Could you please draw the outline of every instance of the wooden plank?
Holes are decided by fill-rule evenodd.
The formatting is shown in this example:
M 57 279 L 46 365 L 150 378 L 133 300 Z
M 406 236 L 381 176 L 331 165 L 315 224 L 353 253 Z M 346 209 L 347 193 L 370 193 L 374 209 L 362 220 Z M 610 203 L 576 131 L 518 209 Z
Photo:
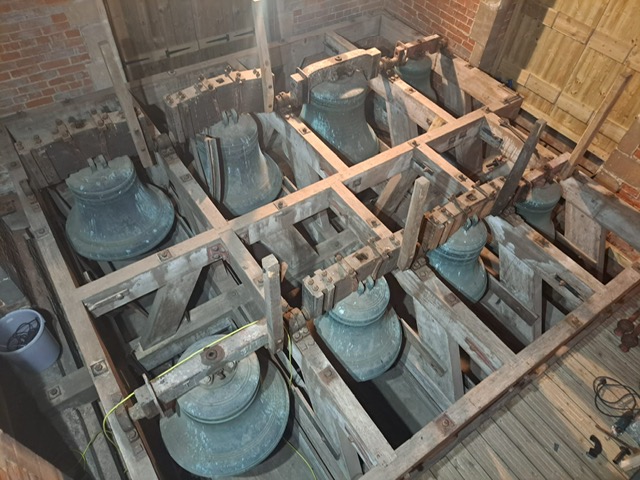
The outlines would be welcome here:
M 471 433 L 461 441 L 462 444 L 471 455 L 474 461 L 478 463 L 483 469 L 492 479 L 499 478 L 505 480 L 517 480 L 517 477 L 509 467 L 486 442 L 482 436 L 476 431 Z
M 406 222 L 398 261 L 398 267 L 401 271 L 407 269 L 411 264 L 415 255 L 416 245 L 424 214 L 424 209 L 427 197 L 429 193 L 430 183 L 426 178 L 420 177 L 415 181 Z
M 580 174 L 562 182 L 564 196 L 566 200 L 590 217 L 594 219 L 607 230 L 613 232 L 625 240 L 636 249 L 640 250 L 640 213 L 635 209 L 619 199 L 615 194 L 583 175 Z
M 153 166 L 154 163 L 149 152 L 133 103 L 133 98 L 127 87 L 124 79 L 118 66 L 115 55 L 109 43 L 103 40 L 99 45 L 115 91 L 122 109 L 125 115 L 132 139 L 133 139 L 140 162 L 146 168 Z
M 623 478 L 620 473 L 607 459 L 611 453 L 606 451 L 608 442 L 604 442 L 606 456 L 600 456 L 595 459 L 587 459 L 584 455 L 593 445 L 589 438 L 592 432 L 583 427 L 593 422 L 581 412 L 573 400 L 560 389 L 544 374 L 539 380 L 525 388 L 521 393 L 522 401 L 540 420 L 535 429 L 551 437 L 555 434 L 554 443 L 560 445 L 560 449 L 568 448 L 578 457 L 583 458 L 589 469 L 593 471 L 597 478 Z M 547 433 L 550 429 L 553 433 Z M 555 370 L 555 365 L 551 370 Z
M 444 328 L 454 341 L 464 349 L 485 373 L 489 374 L 511 360 L 515 355 L 477 317 L 428 267 L 423 267 L 419 273 L 411 271 L 395 271 L 394 276 L 405 291 L 432 313 L 433 317 Z
M 324 429 L 336 448 L 340 444 L 339 433 L 340 429 L 349 439 L 368 468 L 391 463 L 396 456 L 394 451 L 380 432 L 336 371 L 311 337 L 304 337 L 294 343 L 305 353 L 302 357 L 302 371 L 314 411 L 323 424 Z
M 156 292 L 155 297 L 148 316 L 144 332 L 141 336 L 140 342 L 143 348 L 147 348 L 154 344 L 171 336 L 177 331 L 182 320 L 187 306 L 201 272 L 201 268 L 186 274 L 176 281 L 167 284 L 163 286 Z
M 442 372 L 438 372 L 429 365 L 425 365 L 426 370 L 431 373 L 430 379 L 438 393 L 432 397 L 437 401 L 440 408 L 444 411 L 457 400 L 463 396 L 464 392 L 459 347 L 437 318 L 418 301 L 413 300 L 418 333 L 422 343 L 442 368 Z
M 561 180 L 571 176 L 576 167 L 579 160 L 586 152 L 599 130 L 625 89 L 632 77 L 632 73 L 627 70 L 620 74 L 617 78 L 595 114 L 592 120 L 584 131 L 572 153 L 567 164 L 559 176 Z
M 274 94 L 273 79 L 266 28 L 266 0 L 252 0 L 252 4 L 253 20 L 261 74 L 262 82 L 262 92 L 264 104 L 264 111 L 268 113 L 273 111 Z
M 467 450 L 463 444 L 459 444 L 445 457 L 458 472 L 463 479 L 491 480 L 491 478 L 479 463 L 474 458 L 471 453 Z
M 565 220 L 564 237 L 566 241 L 570 244 L 573 250 L 595 268 L 598 277 L 601 281 L 604 275 L 606 255 L 606 245 L 607 231 L 598 222 L 596 218 L 587 213 L 583 212 L 568 200 L 565 204 L 564 216 Z
M 529 342 L 532 342 L 542 334 L 542 312 L 543 308 L 542 287 L 542 281 L 535 271 L 527 265 L 511 252 L 508 248 L 503 248 L 501 244 L 499 248 L 500 268 L 500 283 L 504 285 L 519 301 L 522 305 L 526 305 L 528 310 L 532 312 L 537 318 L 533 324 L 521 325 L 519 330 Z

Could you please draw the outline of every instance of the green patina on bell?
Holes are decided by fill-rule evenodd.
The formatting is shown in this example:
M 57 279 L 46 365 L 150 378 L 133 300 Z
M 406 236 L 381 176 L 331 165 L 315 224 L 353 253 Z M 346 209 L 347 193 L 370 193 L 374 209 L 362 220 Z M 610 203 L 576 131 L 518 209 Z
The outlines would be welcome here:
M 72 247 L 79 254 L 90 259 L 106 261 L 126 260 L 148 252 L 162 242 L 172 228 L 174 221 L 174 208 L 168 197 L 156 187 L 142 184 L 138 178 L 131 159 L 126 156 L 116 158 L 108 162 L 100 156 L 90 162 L 90 166 L 70 175 L 66 182 L 75 200 L 66 222 L 66 232 Z
M 535 187 L 530 190 L 525 200 L 516 204 L 516 212 L 529 224 L 551 239 L 555 239 L 555 228 L 551 218 L 552 212 L 560 200 L 562 195 L 562 189 L 560 185 L 554 182 L 540 187 Z
M 347 160 L 353 164 L 361 162 L 375 155 L 379 152 L 378 140 L 372 128 L 367 124 L 365 116 L 365 101 L 369 88 L 364 75 L 359 71 L 350 76 L 344 76 L 334 81 L 327 81 L 311 89 L 310 102 L 302 107 L 301 117 L 321 138 L 327 142 Z
M 223 370 L 201 381 L 200 385 L 178 398 L 175 415 L 160 419 L 161 436 L 170 455 L 180 466 L 192 474 L 207 478 L 242 474 L 265 460 L 278 445 L 286 427 L 289 414 L 289 393 L 285 382 L 278 370 L 270 361 L 259 361 L 257 354 L 253 353 L 238 362 L 229 363 Z M 196 342 L 182 355 L 181 359 L 210 344 L 221 336 L 211 336 Z
M 433 101 L 437 101 L 437 96 L 431 85 L 431 72 L 432 62 L 429 57 L 425 57 L 415 60 L 411 59 L 404 65 L 397 67 L 396 71 L 404 81 L 410 85 L 428 98 Z
M 356 381 L 363 382 L 377 377 L 389 369 L 396 359 L 401 349 L 402 339 L 401 325 L 394 310 L 388 307 L 391 292 L 384 277 L 374 282 L 370 276 L 365 282 L 358 285 L 358 290 L 339 302 L 332 310 L 315 321 L 316 330 L 327 346 L 348 372 Z
M 486 243 L 488 234 L 485 224 L 475 218 L 469 220 L 453 235 L 444 244 L 428 253 L 428 258 L 431 265 L 447 282 L 473 302 L 479 301 L 487 290 L 487 273 L 479 256 Z
M 223 120 L 217 123 L 208 129 L 207 134 L 218 139 L 221 153 L 220 164 L 213 175 L 220 184 L 219 192 L 214 200 L 223 204 L 233 216 L 242 215 L 275 200 L 281 191 L 283 176 L 275 162 L 261 151 L 258 140 L 258 128 L 254 119 L 248 114 L 239 115 L 234 111 L 223 113 Z M 197 145 L 199 158 L 206 158 L 204 142 L 198 141 Z

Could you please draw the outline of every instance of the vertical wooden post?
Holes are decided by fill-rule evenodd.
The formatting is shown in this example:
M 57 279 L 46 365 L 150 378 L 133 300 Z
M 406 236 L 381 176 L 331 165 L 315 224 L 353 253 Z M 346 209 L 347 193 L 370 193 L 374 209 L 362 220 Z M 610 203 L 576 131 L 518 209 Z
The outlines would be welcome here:
M 280 277 L 280 265 L 275 256 L 271 254 L 262 259 L 264 292 L 265 296 L 267 327 L 269 338 L 268 349 L 274 354 L 281 350 L 283 346 L 284 332 L 282 307 L 281 300 Z
M 518 337 L 526 344 L 532 342 L 542 334 L 542 281 L 535 271 L 524 263 L 513 253 L 509 249 L 504 248 L 500 245 L 499 250 L 500 272 L 500 283 L 507 288 L 516 299 L 517 299 L 533 313 L 538 315 L 538 319 L 531 326 L 517 316 L 512 325 L 505 325 Z
M 596 271 L 598 279 L 603 280 L 606 256 L 606 241 L 607 231 L 590 215 L 583 212 L 568 200 L 565 205 L 565 229 L 564 234 L 565 238 Z
M 264 108 L 264 112 L 272 112 L 274 100 L 273 77 L 271 66 L 268 41 L 266 32 L 265 17 L 265 12 L 266 4 L 265 0 L 252 0 L 252 8 L 255 32 L 259 61 L 260 61 Z
M 401 271 L 407 269 L 412 263 L 415 253 L 416 244 L 422 223 L 422 219 L 424 214 L 424 209 L 429 191 L 430 183 L 425 177 L 420 177 L 414 182 L 414 186 L 403 234 L 403 238 L 398 260 L 398 267 Z
M 152 167 L 154 163 L 148 149 L 139 120 L 134 108 L 132 96 L 127 87 L 121 69 L 118 65 L 115 55 L 108 42 L 102 41 L 99 45 L 109 73 L 117 97 L 123 111 L 139 158 L 142 165 L 146 168 Z
M 414 304 L 418 333 L 421 340 L 437 357 L 440 364 L 445 370 L 444 375 L 431 374 L 430 379 L 438 388 L 439 392 L 445 397 L 449 404 L 439 404 L 443 410 L 447 408 L 464 394 L 460 360 L 460 353 L 458 344 L 452 340 L 444 328 L 422 304 L 415 300 Z

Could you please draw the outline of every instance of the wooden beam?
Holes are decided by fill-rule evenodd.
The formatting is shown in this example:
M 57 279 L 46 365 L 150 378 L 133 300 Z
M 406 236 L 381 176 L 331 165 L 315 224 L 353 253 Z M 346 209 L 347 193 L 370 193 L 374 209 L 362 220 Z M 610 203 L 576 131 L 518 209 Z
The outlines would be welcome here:
M 429 192 L 430 183 L 425 177 L 420 177 L 415 182 L 408 213 L 398 260 L 398 267 L 401 271 L 407 269 L 411 264 L 415 255 L 416 245 L 424 214 L 424 209 Z
M 265 296 L 265 308 L 267 324 L 268 339 L 268 349 L 273 355 L 282 349 L 284 341 L 284 330 L 280 288 L 280 265 L 277 259 L 272 254 L 262 259 L 263 275 L 263 280 Z
M 187 305 L 191 297 L 197 281 L 202 270 L 199 268 L 182 276 L 177 280 L 160 287 L 157 291 L 147 319 L 144 331 L 141 336 L 140 343 L 143 348 L 148 348 L 152 345 L 171 336 L 177 331 L 184 316 Z
M 638 250 L 640 250 L 640 212 L 621 200 L 612 192 L 581 174 L 577 174 L 572 178 L 565 179 L 562 183 L 564 198 L 587 216 L 595 220 L 607 230 L 613 232 Z
M 121 107 L 125 115 L 132 139 L 133 139 L 140 162 L 146 168 L 153 166 L 154 162 L 150 154 L 136 113 L 134 108 L 133 99 L 130 92 L 127 87 L 126 82 L 117 63 L 115 54 L 108 41 L 101 41 L 99 45 L 112 82 Z
M 534 230 L 519 217 L 512 215 L 505 220 L 499 217 L 490 216 L 485 219 L 490 227 L 494 239 L 506 249 L 510 250 L 515 256 L 525 263 L 540 276 L 553 288 L 560 293 L 572 308 L 576 308 L 594 293 L 600 291 L 605 288 L 599 281 L 554 246 L 540 234 Z
M 273 77 L 266 28 L 266 0 L 252 0 L 252 6 L 253 20 L 261 74 L 262 82 L 262 92 L 264 104 L 264 112 L 273 112 L 274 96 Z
M 511 360 L 514 356 L 513 352 L 439 279 L 429 267 L 425 266 L 416 271 L 395 271 L 394 275 L 403 289 L 432 314 L 434 319 L 443 327 L 455 342 L 463 348 L 485 373 L 489 374 L 498 369 L 505 363 Z
M 538 120 L 535 124 L 519 154 L 505 182 L 505 184 L 501 190 L 491 212 L 492 215 L 498 215 L 506 208 L 515 194 L 524 173 L 536 148 L 540 135 L 547 123 L 543 120 Z
M 607 95 L 604 99 L 583 133 L 572 152 L 567 164 L 559 176 L 560 180 L 566 179 L 573 174 L 578 162 L 584 155 L 609 114 L 615 105 L 617 101 L 632 78 L 632 72 L 629 70 L 625 70 L 616 78 Z

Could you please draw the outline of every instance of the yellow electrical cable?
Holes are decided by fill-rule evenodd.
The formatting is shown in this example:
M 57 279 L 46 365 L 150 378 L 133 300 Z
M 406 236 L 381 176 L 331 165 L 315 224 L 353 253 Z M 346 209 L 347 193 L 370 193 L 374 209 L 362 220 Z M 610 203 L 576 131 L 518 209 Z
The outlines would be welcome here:
M 314 480 L 317 480 L 317 478 L 314 471 L 310 464 L 307 460 L 302 454 L 302 453 L 297 450 L 289 441 L 285 439 L 287 443 L 294 451 L 304 462 L 310 471 L 312 475 Z
M 288 344 L 288 351 L 289 371 L 290 375 L 289 380 L 289 385 L 291 388 L 292 384 L 293 376 L 292 353 L 292 345 L 291 338 L 287 330 Z

